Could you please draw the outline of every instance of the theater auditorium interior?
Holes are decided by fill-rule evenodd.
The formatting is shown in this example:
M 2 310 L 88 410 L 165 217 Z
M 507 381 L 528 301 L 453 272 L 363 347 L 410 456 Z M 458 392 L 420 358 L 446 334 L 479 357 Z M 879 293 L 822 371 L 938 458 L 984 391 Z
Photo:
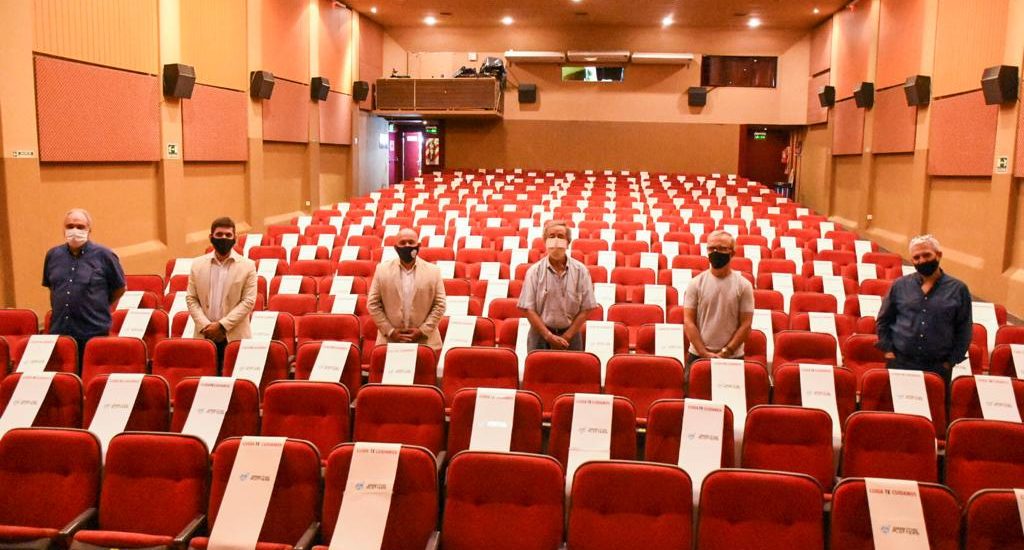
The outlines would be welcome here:
M 1023 0 L 0 0 L 0 549 L 359 550 L 1024 549 L 1024 112 L 1019 97 L 1024 45 Z

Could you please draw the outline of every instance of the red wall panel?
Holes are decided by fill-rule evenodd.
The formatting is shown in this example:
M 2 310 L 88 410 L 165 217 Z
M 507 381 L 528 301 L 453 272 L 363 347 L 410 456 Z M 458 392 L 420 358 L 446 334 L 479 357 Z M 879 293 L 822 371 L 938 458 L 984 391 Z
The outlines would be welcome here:
M 874 153 L 885 153 L 912 152 L 915 147 L 917 108 L 908 106 L 902 86 L 896 86 L 877 92 L 874 107 L 872 148 Z
M 269 141 L 308 142 L 309 126 L 310 88 L 306 85 L 278 78 L 275 83 L 271 99 L 263 101 L 263 139 Z
M 351 111 L 352 103 L 352 96 L 335 92 L 330 92 L 326 101 L 320 103 L 320 143 L 350 145 L 352 141 Z
M 196 84 L 191 99 L 182 100 L 183 140 L 184 161 L 247 161 L 247 96 L 244 92 Z
M 857 107 L 852 98 L 842 101 L 838 101 L 833 109 L 833 155 L 839 155 L 862 154 L 863 147 L 864 110 Z
M 987 176 L 992 174 L 993 169 L 998 111 L 998 105 L 985 105 L 982 90 L 936 99 L 931 104 L 932 113 L 929 139 L 930 147 L 928 170 L 929 175 L 950 176 Z
M 156 161 L 160 159 L 160 93 L 158 77 L 42 56 L 35 56 L 36 94 L 40 160 L 69 162 L 84 161 Z

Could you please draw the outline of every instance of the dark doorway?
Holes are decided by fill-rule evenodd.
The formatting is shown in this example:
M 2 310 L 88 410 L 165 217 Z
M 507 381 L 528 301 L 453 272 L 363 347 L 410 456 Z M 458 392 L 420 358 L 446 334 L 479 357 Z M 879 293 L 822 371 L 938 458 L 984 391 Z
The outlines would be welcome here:
M 443 169 L 443 125 L 436 121 L 410 120 L 392 120 L 389 125 L 388 148 L 388 174 L 389 184 L 393 185 L 405 180 L 411 180 L 422 175 Z
M 739 175 L 759 182 L 766 185 L 789 181 L 787 167 L 792 161 L 792 152 L 787 150 L 790 143 L 790 127 L 759 126 L 755 125 L 743 125 L 741 129 L 741 135 L 739 151 Z

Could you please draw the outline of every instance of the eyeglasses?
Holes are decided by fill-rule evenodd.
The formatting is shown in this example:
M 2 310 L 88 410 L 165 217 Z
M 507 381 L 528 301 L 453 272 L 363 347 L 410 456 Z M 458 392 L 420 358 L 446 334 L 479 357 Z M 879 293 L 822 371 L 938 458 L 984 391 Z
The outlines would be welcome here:
M 723 247 L 713 246 L 707 248 L 708 252 L 731 253 L 733 252 L 733 248 L 729 247 Z

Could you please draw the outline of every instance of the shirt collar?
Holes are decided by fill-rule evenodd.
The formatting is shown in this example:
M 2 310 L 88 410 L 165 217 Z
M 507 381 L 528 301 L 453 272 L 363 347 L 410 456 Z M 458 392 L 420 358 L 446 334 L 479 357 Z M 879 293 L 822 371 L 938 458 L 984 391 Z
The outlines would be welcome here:
M 233 248 L 227 257 L 223 261 L 219 260 L 215 252 L 211 252 L 211 263 L 218 266 L 226 266 L 232 263 L 237 261 L 241 257 Z
M 89 251 L 91 247 L 91 241 L 87 240 L 83 245 L 80 250 L 79 255 L 83 255 Z M 75 256 L 74 255 L 69 244 L 65 243 L 65 249 L 69 255 Z

